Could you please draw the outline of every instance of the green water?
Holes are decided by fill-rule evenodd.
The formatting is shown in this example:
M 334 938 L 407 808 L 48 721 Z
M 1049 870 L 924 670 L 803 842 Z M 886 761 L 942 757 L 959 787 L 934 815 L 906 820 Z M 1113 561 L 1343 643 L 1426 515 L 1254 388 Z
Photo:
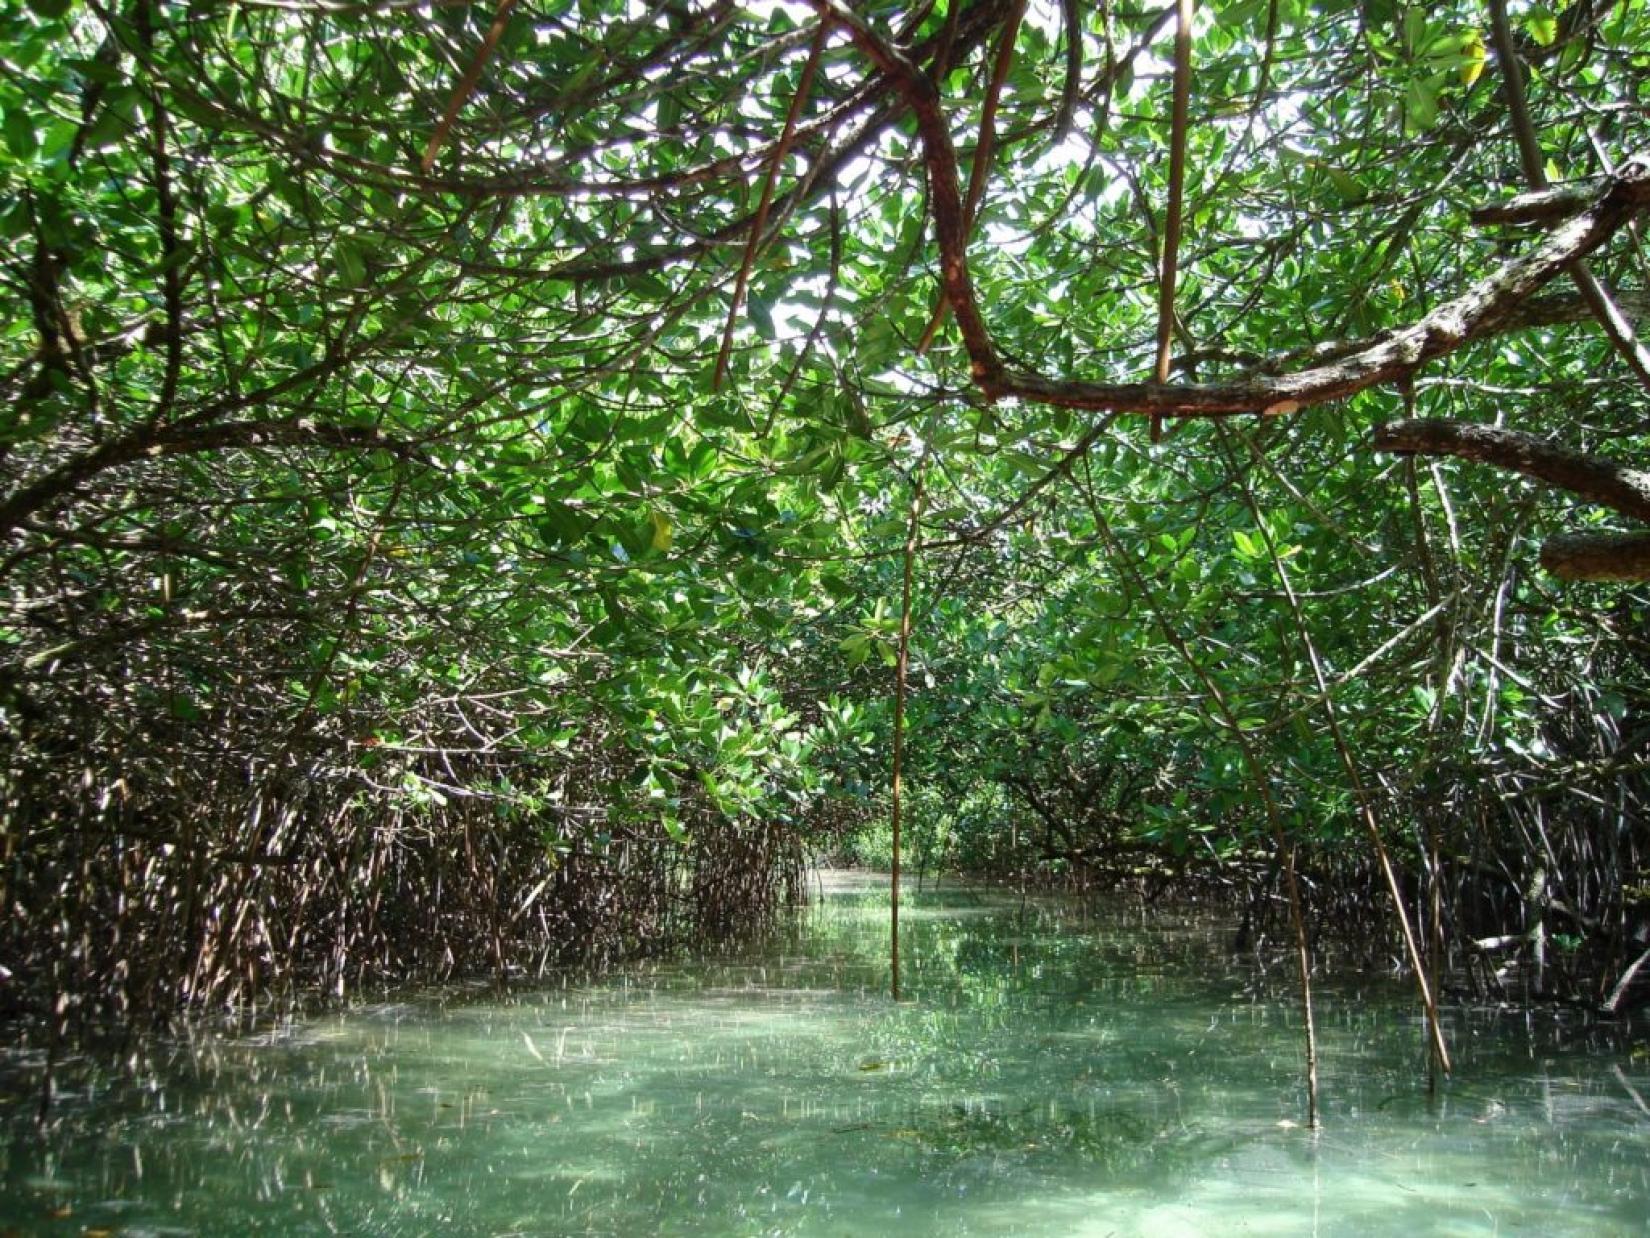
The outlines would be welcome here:
M 512 994 L 427 994 L 240 1037 L 163 1045 L 139 1080 L 81 1070 L 59 1104 L 59 1125 L 42 1137 L 29 1126 L 28 1063 L 12 1061 L 0 1105 L 0 1234 L 805 1234 L 1597 1234 L 1650 1232 L 1650 1072 L 1643 1027 L 1591 1025 L 1576 1015 L 1450 1011 L 1458 1076 L 1432 1101 L 1418 1075 L 1420 1036 L 1405 990 L 1388 980 L 1326 983 L 1320 996 L 1326 1131 L 1301 1130 L 1300 1036 L 1285 967 L 1227 955 L 1219 926 L 960 890 L 910 898 L 903 916 L 908 1002 L 885 998 L 884 896 L 848 879 L 769 943 L 721 958 L 633 968 L 601 981 Z

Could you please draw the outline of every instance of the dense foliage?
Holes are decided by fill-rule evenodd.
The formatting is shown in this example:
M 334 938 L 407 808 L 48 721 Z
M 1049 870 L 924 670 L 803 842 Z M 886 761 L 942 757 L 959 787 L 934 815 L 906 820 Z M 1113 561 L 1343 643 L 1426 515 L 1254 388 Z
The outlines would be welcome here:
M 873 849 L 885 802 L 907 526 L 916 519 L 906 772 L 925 861 L 1151 882 L 1208 873 L 1268 906 L 1282 852 L 1299 848 L 1316 920 L 1375 903 L 1373 835 L 1459 965 L 1523 953 L 1540 988 L 1556 961 L 1597 1000 L 1645 947 L 1646 639 L 1641 538 L 1542 545 L 1650 512 L 1650 482 L 1627 469 L 1650 415 L 1643 350 L 1631 336 L 1650 268 L 1630 218 L 1645 201 L 1650 14 L 1642 0 L 1539 6 L 1221 0 L 1195 16 L 1181 225 L 1168 227 L 1174 10 L 987 0 L 871 6 L 503 0 L 496 5 L 32 0 L 0 10 L 0 232 L 7 252 L 0 287 L 1 1005 L 79 1022 L 413 972 L 527 968 L 737 928 L 777 905 L 805 849 Z M 1543 437 L 1420 445 L 1404 418 L 1450 419 Z M 1504 224 L 1471 214 L 1548 180 L 1561 188 Z M 1167 378 L 1153 377 L 1158 326 L 1170 328 Z M 1178 264 L 1172 317 L 1159 318 L 1163 275 Z M 1584 507 L 1504 468 L 1580 493 Z

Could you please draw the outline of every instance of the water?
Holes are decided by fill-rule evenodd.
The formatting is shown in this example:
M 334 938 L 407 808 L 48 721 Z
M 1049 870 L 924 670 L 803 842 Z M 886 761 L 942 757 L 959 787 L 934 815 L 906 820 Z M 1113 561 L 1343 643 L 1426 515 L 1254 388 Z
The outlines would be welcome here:
M 1299 1027 L 1285 966 L 1228 957 L 1225 934 L 1203 921 L 1087 911 L 1076 905 L 955 889 L 910 899 L 902 916 L 909 1002 L 886 1000 L 885 898 L 863 882 L 847 881 L 773 941 L 731 957 L 633 968 L 599 982 L 512 995 L 434 994 L 283 1026 L 253 1037 L 165 1045 L 140 1081 L 81 1070 L 46 1137 L 29 1127 L 28 1071 L 13 1061 L 0 1102 L 0 1233 L 92 1234 L 1134 1235 L 1139 1234 L 1598 1234 L 1650 1232 L 1650 1075 L 1644 1027 L 1592 1027 L 1575 1015 L 1450 1011 L 1458 1077 L 1431 1101 L 1419 1076 L 1421 1038 L 1407 990 L 1384 980 L 1326 984 L 1320 996 L 1326 1131 L 1305 1132 Z

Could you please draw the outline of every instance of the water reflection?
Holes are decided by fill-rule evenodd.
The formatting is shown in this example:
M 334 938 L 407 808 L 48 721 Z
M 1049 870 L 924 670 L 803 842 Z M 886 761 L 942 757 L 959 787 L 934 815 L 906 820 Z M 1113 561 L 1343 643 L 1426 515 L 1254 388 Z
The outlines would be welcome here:
M 1155 918 L 953 888 L 908 896 L 904 964 L 910 1001 L 887 1002 L 881 891 L 848 882 L 762 947 L 719 958 L 633 968 L 597 984 L 535 990 L 509 1000 L 447 991 L 233 1039 L 172 1044 L 141 1084 L 86 1072 L 64 1102 L 62 1123 L 42 1142 L 28 1126 L 27 1071 L 16 1064 L 1 1106 L 0 1223 L 21 1232 L 475 1234 L 1049 1234 L 1643 1232 L 1650 1212 L 1650 1069 L 1625 1030 L 1547 1014 L 1526 1019 L 1458 1008 L 1450 1013 L 1459 1078 L 1434 1100 L 1420 1082 L 1420 1038 L 1405 988 L 1366 981 L 1327 986 L 1320 1000 L 1328 1133 L 1300 1131 L 1299 1032 L 1285 970 L 1227 956 L 1222 935 L 1197 917 Z

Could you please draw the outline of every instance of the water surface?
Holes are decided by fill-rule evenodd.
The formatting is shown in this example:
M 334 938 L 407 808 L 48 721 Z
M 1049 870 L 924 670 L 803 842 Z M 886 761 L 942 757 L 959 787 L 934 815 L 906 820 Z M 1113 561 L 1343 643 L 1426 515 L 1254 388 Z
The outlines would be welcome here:
M 815 906 L 769 940 L 722 957 L 634 967 L 602 979 L 513 994 L 435 993 L 275 1027 L 255 1036 L 162 1045 L 140 1080 L 82 1070 L 43 1137 L 30 1127 L 29 1071 L 13 1061 L 0 1103 L 0 1233 L 638 1235 L 1626 1234 L 1650 1232 L 1650 1074 L 1644 1025 L 1593 1025 L 1575 1014 L 1448 1011 L 1457 1078 L 1429 1098 L 1409 991 L 1387 979 L 1327 982 L 1319 996 L 1326 1130 L 1305 1132 L 1300 1033 L 1286 965 L 1230 955 L 1218 923 L 955 888 L 908 897 L 902 917 L 907 1002 L 886 998 L 885 895 L 863 881 L 837 880 Z

